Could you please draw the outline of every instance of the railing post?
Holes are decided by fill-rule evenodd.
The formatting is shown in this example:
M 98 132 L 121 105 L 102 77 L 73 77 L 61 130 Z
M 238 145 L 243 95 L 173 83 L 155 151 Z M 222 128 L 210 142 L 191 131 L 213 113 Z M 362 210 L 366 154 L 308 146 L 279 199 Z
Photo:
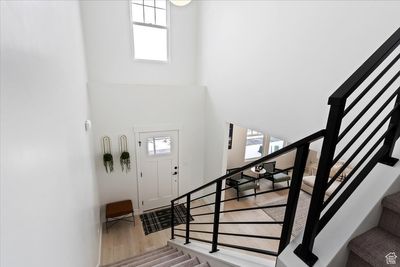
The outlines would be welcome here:
M 220 209 L 221 199 L 222 185 L 222 181 L 221 179 L 217 181 L 216 186 L 215 203 L 214 218 L 213 227 L 212 246 L 212 250 L 209 252 L 213 253 L 218 251 L 218 239 L 219 229 Z
M 190 242 L 189 238 L 190 236 L 190 208 L 191 196 L 192 195 L 188 194 L 186 200 L 186 227 L 185 244 L 189 244 Z
M 170 221 L 171 225 L 171 240 L 175 239 L 174 234 L 174 201 L 171 201 L 171 223 Z
M 290 240 L 298 202 L 300 192 L 303 176 L 307 162 L 308 155 L 309 151 L 309 143 L 304 145 L 297 148 L 292 177 L 288 197 L 287 202 L 287 206 L 285 211 L 283 228 L 282 229 L 280 241 L 279 245 L 278 254 L 280 254 L 290 242 Z
M 326 127 L 326 132 L 321 151 L 321 155 L 318 166 L 308 214 L 305 228 L 302 243 L 295 249 L 294 253 L 300 257 L 308 266 L 313 266 L 318 259 L 318 257 L 312 253 L 315 238 L 316 238 L 318 228 L 318 224 L 323 207 L 323 204 L 330 171 L 337 143 L 345 106 L 345 100 L 339 101 L 330 101 L 331 106 Z
M 398 161 L 400 159 L 395 158 L 392 156 L 395 145 L 397 140 L 400 136 L 400 107 L 396 106 L 400 104 L 400 92 L 399 92 L 396 99 L 395 103 L 395 107 L 397 107 L 397 110 L 393 112 L 392 116 L 389 123 L 389 127 L 394 124 L 393 131 L 389 132 L 384 141 L 384 142 L 383 146 L 387 146 L 388 147 L 388 151 L 387 153 L 379 162 L 390 166 L 394 166 Z

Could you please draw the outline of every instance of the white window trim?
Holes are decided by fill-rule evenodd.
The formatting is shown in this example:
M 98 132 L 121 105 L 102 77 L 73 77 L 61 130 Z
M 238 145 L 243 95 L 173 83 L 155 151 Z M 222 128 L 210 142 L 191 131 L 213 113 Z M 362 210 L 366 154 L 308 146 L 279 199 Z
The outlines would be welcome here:
M 132 8 L 132 4 L 131 0 L 127 0 L 129 13 L 129 22 L 130 36 L 131 48 L 133 60 L 134 62 L 138 62 L 162 64 L 169 64 L 171 60 L 170 29 L 170 1 L 166 0 L 166 22 L 167 26 L 162 26 L 154 24 L 151 24 L 136 22 L 133 21 Z M 141 59 L 137 59 L 135 56 L 134 42 L 133 25 L 138 25 L 151 27 L 165 29 L 167 30 L 167 60 L 163 60 Z

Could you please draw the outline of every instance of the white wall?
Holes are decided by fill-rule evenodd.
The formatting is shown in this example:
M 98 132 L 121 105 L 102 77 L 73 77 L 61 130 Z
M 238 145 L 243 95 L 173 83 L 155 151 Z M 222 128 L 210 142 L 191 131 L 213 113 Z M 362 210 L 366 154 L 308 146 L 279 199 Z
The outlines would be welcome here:
M 133 128 L 137 126 L 150 125 L 182 125 L 182 130 L 180 134 L 180 166 L 179 189 L 180 194 L 203 184 L 204 140 L 204 87 L 194 86 L 196 82 L 197 58 L 197 3 L 192 3 L 185 7 L 176 7 L 170 4 L 170 63 L 135 61 L 133 57 L 131 26 L 129 14 L 129 1 L 123 0 L 117 1 L 81 1 L 81 8 L 90 83 L 90 95 L 96 144 L 95 150 L 96 156 L 96 175 L 99 180 L 101 204 L 124 199 L 132 199 L 138 209 L 135 144 Z M 122 173 L 118 161 L 118 137 L 122 134 L 127 134 L 132 160 L 132 171 L 128 174 Z M 115 163 L 115 172 L 110 175 L 106 174 L 102 162 L 100 140 L 104 135 L 108 135 L 112 138 Z
M 199 63 L 200 83 L 206 85 L 208 93 L 207 110 L 208 126 L 206 136 L 213 136 L 215 140 L 222 140 L 226 122 L 233 122 L 247 128 L 259 129 L 292 142 L 325 127 L 328 109 L 327 100 L 329 95 L 351 75 L 400 25 L 400 3 L 392 1 L 262 1 L 202 1 L 199 10 L 199 46 L 200 50 Z M 217 170 L 209 175 L 214 177 L 219 174 L 215 165 L 222 161 L 223 155 L 220 151 L 225 147 L 224 141 L 219 143 L 207 141 L 206 168 Z
M 93 174 L 93 160 L 90 150 L 91 136 L 84 129 L 84 121 L 89 117 L 86 83 L 87 79 L 86 75 L 79 6 L 77 1 L 1 1 L 1 229 L 1 258 L 0 265 L 6 267 L 38 266 L 81 267 L 96 266 L 98 258 L 98 242 L 99 214 L 97 184 Z
M 100 185 L 100 194 L 101 204 L 130 198 L 135 203 L 135 207 L 139 208 L 137 198 L 137 184 L 134 128 L 145 126 L 163 127 L 167 125 L 179 125 L 181 129 L 179 137 L 180 141 L 180 151 L 179 194 L 182 194 L 203 184 L 204 140 L 204 88 L 195 86 L 190 87 L 137 85 L 124 85 L 100 83 L 91 83 L 90 88 L 90 95 L 96 144 L 96 172 Z M 119 161 L 119 154 L 118 137 L 124 133 L 128 138 L 129 151 L 132 156 L 132 170 L 128 173 L 122 173 Z M 101 138 L 106 135 L 111 136 L 115 171 L 110 174 L 106 174 L 102 159 Z
M 102 0 L 100 1 L 81 1 L 82 13 L 87 52 L 89 80 L 96 81 L 125 84 L 190 85 L 194 84 L 196 79 L 197 39 L 197 11 L 196 2 L 184 7 L 176 7 L 171 4 L 170 35 L 170 47 L 171 55 L 169 63 L 161 63 L 134 61 L 133 55 L 131 25 L 129 14 L 129 0 Z

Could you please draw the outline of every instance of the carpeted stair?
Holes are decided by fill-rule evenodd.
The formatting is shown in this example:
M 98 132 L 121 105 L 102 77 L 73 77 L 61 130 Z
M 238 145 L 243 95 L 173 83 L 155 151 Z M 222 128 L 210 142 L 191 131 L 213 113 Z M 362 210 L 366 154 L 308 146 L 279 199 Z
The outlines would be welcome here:
M 167 246 L 148 252 L 144 254 L 126 259 L 107 265 L 103 265 L 103 267 L 210 267 L 208 263 L 203 262 L 202 264 L 197 257 L 191 257 L 190 255 L 186 255 L 181 251 L 178 250 L 178 249 Z
M 400 256 L 400 192 L 386 197 L 382 200 L 383 211 L 380 220 L 379 225 L 364 233 L 350 241 L 349 246 L 350 252 L 347 264 L 347 267 L 367 267 L 371 266 L 375 267 L 382 266 L 400 266 Z

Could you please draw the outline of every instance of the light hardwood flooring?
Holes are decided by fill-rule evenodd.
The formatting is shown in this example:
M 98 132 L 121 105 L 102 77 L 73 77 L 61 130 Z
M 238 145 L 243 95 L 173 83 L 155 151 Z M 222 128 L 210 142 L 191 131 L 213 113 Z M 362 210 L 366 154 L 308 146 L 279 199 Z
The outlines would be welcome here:
M 171 233 L 170 228 L 145 236 L 139 216 L 135 217 L 136 226 L 131 223 L 121 222 L 112 227 L 107 234 L 103 226 L 102 245 L 102 264 L 108 264 L 119 260 L 138 255 L 143 253 L 166 245 Z M 266 194 L 240 199 L 240 201 L 233 200 L 225 203 L 225 210 L 259 206 L 272 202 L 283 199 L 287 197 L 288 190 L 283 190 Z M 220 232 L 241 233 L 257 235 L 280 236 L 281 230 L 281 226 L 277 224 L 271 225 L 248 225 L 220 225 Z M 258 248 L 268 250 L 277 251 L 278 245 L 278 241 L 273 240 L 249 238 L 219 235 L 219 242 Z M 256 210 L 236 212 L 221 214 L 220 221 L 269 221 L 273 220 L 261 209 Z M 191 210 L 191 215 L 212 211 L 215 206 L 211 206 L 203 207 Z M 257 192 L 273 189 L 270 182 L 264 179 L 260 181 L 260 187 Z M 211 214 L 206 216 L 194 216 L 195 222 L 212 222 L 213 218 Z M 212 231 L 212 225 L 191 225 L 191 230 L 197 230 Z M 191 236 L 207 240 L 211 240 L 211 234 L 195 233 L 191 233 Z M 236 191 L 232 189 L 226 190 L 225 199 L 235 197 Z M 192 207 L 198 206 L 206 203 L 202 200 L 197 200 L 192 203 Z M 286 183 L 276 184 L 276 188 L 287 186 Z M 179 231 L 175 231 L 175 233 L 184 235 L 184 232 Z M 175 227 L 179 229 L 184 229 L 183 225 Z M 245 192 L 245 194 L 251 194 L 252 190 Z M 269 256 L 262 256 L 270 259 L 275 259 Z M 254 255 L 261 256 L 260 254 L 248 253 Z M 241 251 L 243 254 L 248 252 Z

